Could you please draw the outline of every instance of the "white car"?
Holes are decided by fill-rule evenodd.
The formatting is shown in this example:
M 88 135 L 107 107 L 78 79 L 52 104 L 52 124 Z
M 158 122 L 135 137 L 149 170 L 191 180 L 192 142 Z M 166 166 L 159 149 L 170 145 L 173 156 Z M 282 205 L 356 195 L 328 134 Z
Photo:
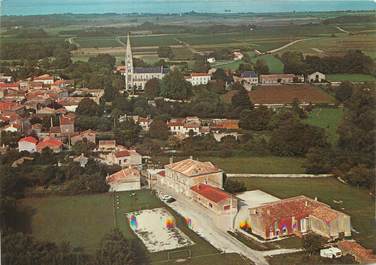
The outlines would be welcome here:
M 164 201 L 168 200 L 172 198 L 170 195 L 164 195 L 160 197 L 162 198 L 161 199 Z
M 342 254 L 341 250 L 335 247 L 331 247 L 326 249 L 321 249 L 320 251 L 320 255 L 321 257 L 330 258 L 338 258 L 342 256 Z

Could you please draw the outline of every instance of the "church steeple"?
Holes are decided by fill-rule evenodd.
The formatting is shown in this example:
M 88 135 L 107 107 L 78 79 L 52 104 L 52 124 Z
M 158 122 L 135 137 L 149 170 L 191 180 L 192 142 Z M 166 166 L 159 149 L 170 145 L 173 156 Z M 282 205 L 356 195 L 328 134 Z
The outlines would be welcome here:
M 130 34 L 128 31 L 127 40 L 126 50 L 125 59 L 125 87 L 127 91 L 132 90 L 133 88 L 133 57 L 131 47 L 130 38 Z

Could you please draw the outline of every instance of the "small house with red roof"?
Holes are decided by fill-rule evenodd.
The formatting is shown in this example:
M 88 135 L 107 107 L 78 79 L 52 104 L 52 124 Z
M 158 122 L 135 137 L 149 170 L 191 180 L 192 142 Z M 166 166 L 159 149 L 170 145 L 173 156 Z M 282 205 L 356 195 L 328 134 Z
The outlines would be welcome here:
M 327 205 L 321 202 L 309 198 L 305 196 L 298 196 L 264 204 L 258 207 L 249 209 L 249 225 L 252 233 L 266 239 L 273 239 L 285 236 L 296 235 L 300 235 L 309 232 L 313 232 L 327 238 L 335 239 L 344 236 L 351 236 L 351 231 L 350 216 L 341 212 L 332 209 Z
M 136 150 L 130 149 L 121 149 L 112 153 L 112 164 L 121 166 L 122 167 L 137 166 L 141 166 L 142 164 L 142 157 Z
M 74 132 L 74 128 L 75 118 L 67 115 L 63 115 L 59 117 L 60 127 L 60 132 L 63 134 L 73 134 Z
M 54 153 L 58 153 L 62 151 L 63 145 L 63 143 L 59 140 L 55 138 L 51 137 L 48 137 L 44 139 L 37 144 L 37 151 L 42 153 L 43 149 L 47 148 L 51 149 Z
M 128 167 L 126 168 L 121 170 L 109 176 L 107 176 L 106 181 L 107 183 L 110 187 L 109 192 L 118 191 L 141 190 L 141 176 L 140 172 L 137 168 L 133 167 Z
M 215 213 L 220 215 L 225 214 L 236 213 L 237 211 L 238 201 L 236 197 L 216 187 L 209 185 L 201 183 L 191 187 L 191 196 L 194 201 L 202 205 Z
M 71 137 L 71 144 L 73 145 L 80 141 L 85 141 L 90 142 L 94 144 L 96 143 L 96 132 L 90 129 L 89 129 Z
M 35 82 L 39 82 L 44 84 L 45 85 L 51 85 L 53 84 L 55 80 L 54 77 L 48 74 L 43 74 L 45 75 L 38 76 L 33 78 L 34 83 Z
M 37 146 L 38 140 L 35 138 L 31 136 L 26 136 L 28 137 L 21 138 L 18 142 L 18 148 L 19 152 L 26 151 L 30 153 L 33 153 L 37 151 Z
M 354 256 L 355 260 L 361 264 L 376 264 L 376 255 L 374 254 L 372 249 L 367 249 L 355 241 L 353 240 L 343 240 L 337 243 L 338 247 L 342 251 L 344 256 L 345 255 L 349 254 L 353 256 Z

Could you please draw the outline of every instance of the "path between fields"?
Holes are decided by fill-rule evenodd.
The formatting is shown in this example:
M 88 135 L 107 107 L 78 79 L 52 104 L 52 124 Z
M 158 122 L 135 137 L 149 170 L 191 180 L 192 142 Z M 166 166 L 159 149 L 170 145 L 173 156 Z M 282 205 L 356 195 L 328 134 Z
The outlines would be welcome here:
M 299 39 L 286 44 L 278 48 L 271 50 L 270 50 L 265 53 L 269 53 L 270 54 L 278 52 L 288 47 L 300 42 L 313 39 L 315 38 L 308 38 L 306 39 Z
M 280 249 L 269 251 L 258 251 L 250 248 L 229 234 L 226 229 L 214 224 L 213 217 L 207 209 L 195 203 L 188 199 L 182 194 L 177 194 L 172 190 L 164 186 L 159 185 L 155 188 L 162 193 L 171 195 L 177 200 L 169 205 L 170 207 L 184 217 L 189 217 L 192 221 L 193 230 L 205 239 L 216 248 L 226 253 L 239 253 L 258 265 L 267 265 L 268 263 L 265 257 L 268 256 L 297 252 L 302 251 L 299 249 Z M 222 219 L 227 217 L 221 217 Z
M 336 26 L 337 29 L 342 32 L 345 33 L 349 34 L 350 32 L 345 30 L 342 28 L 338 26 Z
M 77 37 L 71 37 L 66 40 L 67 41 L 71 44 L 78 46 L 76 47 L 79 48 L 80 47 L 79 43 L 77 43 L 74 39 Z
M 194 54 L 198 54 L 203 56 L 205 54 L 201 52 L 200 52 L 193 48 L 190 44 L 179 39 L 175 38 L 176 41 L 184 46 L 188 49 Z

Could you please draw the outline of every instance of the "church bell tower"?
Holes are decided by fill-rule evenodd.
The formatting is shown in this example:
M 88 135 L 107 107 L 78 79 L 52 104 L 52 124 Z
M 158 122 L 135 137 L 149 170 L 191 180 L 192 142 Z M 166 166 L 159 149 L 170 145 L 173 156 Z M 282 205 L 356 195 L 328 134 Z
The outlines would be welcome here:
M 133 63 L 133 59 L 130 41 L 130 33 L 128 33 L 127 37 L 127 41 L 125 59 L 125 87 L 126 91 L 130 91 L 133 90 L 133 70 L 134 72 Z

